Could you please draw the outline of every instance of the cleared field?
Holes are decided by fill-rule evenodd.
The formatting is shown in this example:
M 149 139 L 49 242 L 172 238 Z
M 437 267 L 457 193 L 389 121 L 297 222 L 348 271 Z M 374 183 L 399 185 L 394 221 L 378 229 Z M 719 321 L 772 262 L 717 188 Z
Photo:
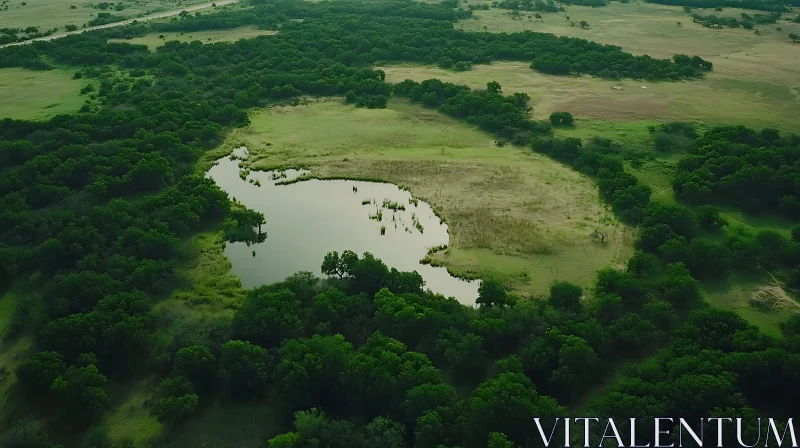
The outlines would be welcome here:
M 113 41 L 147 45 L 151 51 L 164 44 L 169 41 L 177 41 L 184 42 L 201 41 L 202 43 L 231 42 L 243 39 L 251 38 L 263 35 L 272 35 L 277 33 L 276 31 L 266 30 L 261 30 L 251 27 L 241 27 L 241 28 L 218 30 L 207 30 L 188 33 L 153 33 L 143 36 L 127 40 L 123 39 L 110 39 Z
M 619 46 L 628 52 L 666 58 L 679 54 L 698 55 L 714 62 L 714 71 L 703 80 L 674 83 L 670 82 L 608 81 L 587 77 L 555 77 L 535 73 L 522 63 L 496 63 L 491 66 L 476 66 L 472 72 L 445 72 L 436 68 L 407 66 L 386 68 L 391 80 L 438 78 L 483 87 L 487 81 L 497 80 L 508 92 L 525 91 L 533 96 L 535 111 L 539 117 L 554 110 L 567 110 L 579 117 L 610 121 L 682 119 L 710 123 L 741 123 L 757 127 L 770 126 L 786 130 L 800 130 L 792 116 L 800 107 L 800 60 L 797 56 L 800 47 L 787 38 L 788 33 L 800 33 L 800 24 L 780 20 L 775 24 L 755 26 L 761 35 L 745 29 L 712 29 L 693 23 L 690 16 L 679 7 L 642 3 L 614 4 L 597 8 L 565 5 L 564 13 L 542 14 L 542 20 L 531 18 L 513 19 L 507 10 L 474 11 L 475 18 L 459 22 L 457 26 L 471 31 L 508 32 L 528 30 L 586 39 Z M 738 15 L 742 10 L 727 8 L 721 13 L 700 9 L 693 10 L 700 14 Z M 590 25 L 586 30 L 569 24 L 588 21 Z
M 25 28 L 31 26 L 38 26 L 41 32 L 57 27 L 61 31 L 65 31 L 64 26 L 68 24 L 74 25 L 80 28 L 94 18 L 101 12 L 107 12 L 117 16 L 132 18 L 151 12 L 156 12 L 177 9 L 181 7 L 203 2 L 205 0 L 143 0 L 108 2 L 113 5 L 122 4 L 126 7 L 122 11 L 117 11 L 112 7 L 105 10 L 96 9 L 88 2 L 76 0 L 10 0 L 8 4 L 9 10 L 0 11 L 0 28 Z
M 783 130 L 798 129 L 795 112 L 800 109 L 800 95 L 794 96 L 789 85 L 772 84 L 766 81 L 749 81 L 727 72 L 713 72 L 704 80 L 680 82 L 653 82 L 630 80 L 611 81 L 589 76 L 556 76 L 543 74 L 530 69 L 528 63 L 516 62 L 496 62 L 490 65 L 476 65 L 471 71 L 455 72 L 436 67 L 404 64 L 378 67 L 385 72 L 388 82 L 398 82 L 408 79 L 419 81 L 435 78 L 476 88 L 485 88 L 487 81 L 497 81 L 502 85 L 504 93 L 524 92 L 531 96 L 534 118 L 545 119 L 554 111 L 566 111 L 583 120 L 598 133 L 623 132 L 610 129 L 623 122 L 635 131 L 646 131 L 646 125 L 659 121 L 685 120 L 716 124 L 741 123 L 756 127 L 777 127 Z M 585 124 L 579 122 L 576 130 Z M 796 78 L 793 82 L 800 85 Z
M 511 32 L 526 30 L 587 39 L 605 44 L 617 45 L 634 54 L 645 54 L 659 58 L 669 58 L 679 53 L 722 59 L 732 53 L 749 53 L 756 61 L 763 50 L 762 45 L 780 43 L 784 54 L 793 54 L 793 46 L 787 35 L 800 30 L 800 24 L 780 20 L 775 24 L 757 25 L 754 30 L 736 29 L 711 29 L 692 22 L 691 15 L 683 11 L 682 7 L 661 5 L 643 2 L 624 4 L 614 2 L 605 7 L 591 7 L 564 5 L 565 12 L 542 14 L 542 19 L 512 19 L 508 10 L 492 8 L 486 11 L 474 11 L 474 18 L 459 22 L 457 26 L 470 31 Z M 693 9 L 693 13 L 702 14 L 738 15 L 745 10 L 726 8 L 721 14 L 709 9 Z M 589 27 L 582 29 L 577 24 L 581 21 L 588 21 Z M 490 3 L 472 0 L 471 4 Z M 794 17 L 794 13 L 786 13 L 784 17 Z M 755 29 L 760 31 L 761 37 L 754 34 Z M 752 15 L 760 11 L 745 11 Z M 782 28 L 780 32 L 775 29 Z
M 544 292 L 556 278 L 588 285 L 599 268 L 625 261 L 630 252 L 631 235 L 600 202 L 596 188 L 591 180 L 547 158 L 511 147 L 498 148 L 490 136 L 436 112 L 395 98 L 386 110 L 357 109 L 337 101 L 321 101 L 294 107 L 274 107 L 252 114 L 250 127 L 235 131 L 233 138 L 247 144 L 251 154 L 249 162 L 256 168 L 267 169 L 280 166 L 304 166 L 321 176 L 341 176 L 383 179 L 409 188 L 412 194 L 430 203 L 450 226 L 450 250 L 434 255 L 434 261 L 445 264 L 451 272 L 462 275 L 500 274 L 523 293 L 536 294 Z M 597 243 L 589 236 L 597 228 L 609 235 L 608 244 Z
M 60 113 L 73 112 L 77 111 L 83 103 L 84 98 L 79 95 L 80 90 L 87 82 L 83 80 L 72 80 L 72 73 L 64 70 L 35 71 L 18 68 L 1 68 L 0 73 L 0 118 L 29 119 L 33 120 L 49 118 Z

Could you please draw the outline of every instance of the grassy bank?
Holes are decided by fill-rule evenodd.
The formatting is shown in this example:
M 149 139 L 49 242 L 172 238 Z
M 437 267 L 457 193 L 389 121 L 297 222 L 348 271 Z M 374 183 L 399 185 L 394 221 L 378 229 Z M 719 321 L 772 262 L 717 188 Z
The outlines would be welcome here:
M 630 231 L 620 224 L 600 202 L 596 188 L 590 179 L 544 157 L 512 147 L 498 148 L 490 136 L 434 111 L 394 98 L 386 110 L 355 109 L 336 100 L 318 101 L 307 105 L 275 107 L 253 113 L 250 127 L 235 132 L 233 137 L 247 144 L 251 154 L 248 162 L 255 168 L 266 169 L 283 166 L 304 166 L 321 176 L 334 176 L 378 178 L 409 188 L 413 195 L 431 204 L 450 226 L 450 248 L 431 257 L 456 274 L 472 277 L 491 273 L 503 276 L 521 292 L 535 294 L 544 292 L 556 278 L 588 285 L 599 268 L 625 261 L 630 251 Z M 601 229 L 611 236 L 607 244 L 596 243 L 589 235 L 596 229 Z

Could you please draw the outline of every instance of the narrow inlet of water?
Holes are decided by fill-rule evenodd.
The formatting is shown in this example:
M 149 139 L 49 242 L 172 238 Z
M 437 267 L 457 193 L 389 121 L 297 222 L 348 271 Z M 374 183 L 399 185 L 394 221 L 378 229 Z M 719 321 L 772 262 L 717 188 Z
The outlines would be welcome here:
M 224 253 L 232 261 L 232 272 L 240 277 L 244 287 L 250 288 L 279 281 L 299 271 L 309 271 L 321 276 L 321 262 L 328 252 L 350 250 L 360 254 L 370 252 L 390 267 L 403 271 L 418 271 L 425 281 L 425 288 L 458 300 L 467 305 L 474 305 L 480 281 L 466 281 L 453 277 L 443 268 L 419 264 L 430 248 L 448 244 L 447 226 L 435 214 L 429 204 L 413 198 L 410 193 L 392 184 L 338 180 L 308 180 L 287 185 L 275 185 L 304 175 L 304 171 L 288 170 L 280 172 L 249 171 L 245 180 L 241 178 L 238 158 L 246 158 L 246 148 L 239 148 L 234 153 L 235 157 L 220 158 L 207 174 L 219 187 L 246 207 L 263 213 L 266 219 L 266 241 L 256 244 L 228 243 Z

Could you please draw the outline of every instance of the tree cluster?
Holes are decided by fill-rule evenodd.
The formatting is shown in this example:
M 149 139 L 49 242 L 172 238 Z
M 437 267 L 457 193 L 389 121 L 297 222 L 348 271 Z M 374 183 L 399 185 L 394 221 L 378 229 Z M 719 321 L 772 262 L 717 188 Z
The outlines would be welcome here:
M 549 124 L 537 122 L 529 119 L 528 94 L 516 93 L 506 96 L 501 95 L 501 86 L 495 82 L 490 82 L 485 90 L 474 91 L 465 86 L 443 82 L 437 79 L 431 79 L 418 83 L 409 79 L 395 85 L 393 89 L 395 95 L 407 97 L 428 107 L 436 107 L 443 113 L 476 125 L 486 131 L 517 144 L 526 145 L 534 135 L 549 133 Z
M 747 29 L 753 29 L 755 24 L 763 24 L 776 23 L 781 17 L 781 12 L 775 12 L 768 15 L 757 14 L 751 15 L 745 13 L 741 13 L 741 20 L 734 17 L 725 17 L 712 14 L 704 16 L 697 14 L 693 14 L 692 18 L 694 22 L 710 28 L 720 28 L 724 27 L 735 28 L 741 27 Z
M 559 7 L 553 0 L 549 0 L 546 2 L 542 0 L 502 0 L 504 1 L 493 2 L 493 6 L 499 8 L 513 10 L 531 11 L 551 13 L 555 13 L 564 10 L 563 7 Z
M 695 148 L 679 161 L 673 184 L 676 197 L 691 204 L 706 204 L 712 202 L 734 205 L 750 212 L 773 211 L 795 220 L 800 219 L 800 193 L 797 189 L 800 166 L 800 137 L 795 135 L 783 136 L 775 129 L 765 129 L 759 132 L 742 126 L 734 127 L 717 127 L 707 132 L 694 142 Z

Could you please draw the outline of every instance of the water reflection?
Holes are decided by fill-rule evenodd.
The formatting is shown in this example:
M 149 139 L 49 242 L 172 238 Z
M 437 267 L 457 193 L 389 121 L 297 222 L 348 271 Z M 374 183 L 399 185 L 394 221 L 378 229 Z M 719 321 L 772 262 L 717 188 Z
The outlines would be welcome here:
M 352 250 L 357 253 L 370 252 L 389 266 L 404 271 L 419 271 L 431 291 L 456 298 L 464 304 L 474 305 L 479 283 L 460 280 L 449 275 L 445 269 L 419 264 L 429 248 L 448 244 L 447 225 L 441 222 L 427 203 L 414 199 L 410 193 L 390 184 L 340 180 L 324 181 L 315 179 L 284 185 L 276 184 L 293 180 L 307 173 L 296 170 L 288 170 L 281 172 L 251 172 L 240 169 L 238 159 L 246 156 L 246 149 L 240 148 L 230 157 L 221 158 L 207 173 L 226 192 L 248 208 L 265 213 L 267 239 L 259 244 L 229 243 L 224 251 L 233 264 L 233 273 L 240 277 L 244 286 L 249 288 L 278 281 L 298 271 L 310 271 L 319 274 L 324 255 L 331 251 Z

